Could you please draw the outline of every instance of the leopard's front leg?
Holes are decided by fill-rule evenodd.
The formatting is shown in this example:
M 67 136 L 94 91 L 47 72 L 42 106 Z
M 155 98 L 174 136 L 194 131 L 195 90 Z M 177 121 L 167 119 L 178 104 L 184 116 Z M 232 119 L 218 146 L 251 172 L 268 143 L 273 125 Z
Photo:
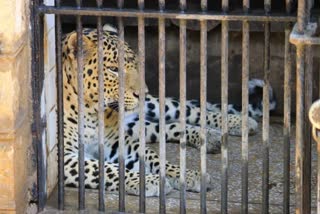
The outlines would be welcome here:
M 200 192 L 201 182 L 201 174 L 199 171 L 195 170 L 186 169 L 186 190 L 189 191 L 196 192 Z M 178 189 L 180 189 L 180 185 L 179 181 L 180 175 L 180 167 L 177 165 L 170 164 L 167 160 L 166 165 L 166 176 L 168 179 L 173 188 Z M 152 172 L 150 173 L 154 173 L 158 174 L 160 170 L 160 160 L 158 156 L 154 151 L 149 148 L 146 148 L 146 164 L 149 169 Z M 211 177 L 207 172 L 206 176 L 207 182 L 207 187 L 210 188 L 213 181 Z
M 220 153 L 221 143 L 221 134 L 219 130 L 208 128 L 206 128 L 207 136 L 207 153 Z M 201 145 L 200 128 L 201 127 L 187 124 L 185 129 L 186 135 L 187 145 L 195 148 L 200 149 Z M 176 122 L 165 124 L 166 134 L 166 142 L 179 142 L 180 138 L 181 128 L 180 123 Z M 159 130 L 160 128 L 158 122 L 153 122 L 147 121 L 145 125 L 146 131 L 146 143 L 152 143 L 159 142 Z M 128 124 L 127 132 L 132 135 L 132 137 L 137 139 L 140 137 L 133 135 L 138 135 L 139 131 L 139 122 L 133 122 Z
M 79 173 L 78 163 L 78 159 L 77 154 L 67 154 L 65 157 L 65 185 L 71 187 L 79 187 L 78 177 Z M 85 188 L 97 189 L 99 186 L 99 163 L 97 159 L 85 159 Z M 105 172 L 105 187 L 107 191 L 114 192 L 119 192 L 119 168 L 118 164 L 112 163 L 106 161 L 104 170 Z M 134 170 L 125 169 L 125 189 L 126 193 L 135 195 L 139 195 L 139 172 L 133 171 Z M 146 196 L 159 196 L 160 192 L 159 187 L 159 175 L 153 174 L 148 174 L 145 179 L 146 185 Z M 169 193 L 172 189 L 172 188 L 168 181 L 166 181 L 165 193 Z
M 208 128 L 206 128 L 207 153 L 220 153 L 221 149 L 221 133 L 219 130 Z M 187 145 L 196 148 L 200 150 L 201 146 L 201 135 L 200 137 L 201 127 L 197 126 L 186 124 L 186 128 L 185 130 Z M 179 142 L 180 140 L 180 133 L 182 129 L 179 122 L 175 122 L 166 125 L 166 140 L 170 142 Z M 157 129 L 153 130 L 152 124 L 148 131 L 152 132 L 151 133 L 151 137 L 149 133 L 148 133 L 146 138 L 147 142 L 150 140 L 150 142 L 153 142 L 154 138 L 152 135 Z

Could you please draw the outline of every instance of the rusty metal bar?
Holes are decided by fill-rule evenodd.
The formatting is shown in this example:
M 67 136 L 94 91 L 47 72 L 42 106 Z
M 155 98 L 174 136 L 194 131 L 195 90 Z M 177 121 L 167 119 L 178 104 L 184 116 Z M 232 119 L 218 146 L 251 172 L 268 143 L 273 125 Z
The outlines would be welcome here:
M 303 199 L 305 194 L 303 191 L 303 162 L 305 158 L 304 149 L 304 129 L 303 125 L 304 121 L 304 87 L 305 69 L 304 71 L 305 65 L 305 46 L 301 45 L 302 46 L 297 46 L 296 65 L 296 94 L 297 92 L 296 101 L 296 150 L 295 157 L 296 183 L 296 213 L 301 214 L 305 213 L 304 212 Z
M 305 59 L 306 63 L 305 72 L 305 87 L 304 91 L 305 95 L 304 107 L 305 111 L 304 117 L 305 117 L 303 125 L 304 125 L 304 145 L 305 159 L 303 164 L 304 174 L 303 182 L 304 190 L 305 195 L 303 199 L 304 207 L 304 213 L 311 213 L 311 168 L 312 162 L 311 157 L 312 129 L 311 125 L 309 121 L 307 112 L 310 108 L 312 104 L 312 99 L 313 89 L 312 91 L 313 83 L 313 55 L 312 46 L 308 45 L 304 47 L 306 47 L 306 52 Z
M 78 85 L 78 137 L 79 159 L 79 165 L 78 163 L 79 171 L 79 210 L 84 210 L 85 208 L 85 188 L 84 161 L 84 89 L 83 82 L 84 84 L 83 77 L 83 47 L 82 30 L 83 32 L 81 16 L 79 14 L 76 18 L 77 26 L 77 48 L 78 46 L 77 59 L 78 73 L 77 77 Z M 82 1 L 81 0 L 77 0 L 77 8 L 81 8 Z
M 269 132 L 270 123 L 269 106 L 270 105 L 269 100 L 269 94 L 270 84 L 269 80 L 270 72 L 270 22 L 266 22 L 264 32 L 264 75 L 263 98 L 263 131 L 262 135 L 263 141 L 263 163 L 262 186 L 262 213 L 269 214 L 269 149 L 270 145 Z M 268 13 L 268 9 L 272 6 L 266 6 L 265 12 Z
M 124 107 L 125 79 L 125 70 L 124 52 L 125 54 L 124 45 L 124 26 L 122 17 L 118 17 L 118 35 L 119 39 L 118 44 L 118 59 L 119 69 L 118 73 L 119 83 L 119 118 L 118 116 L 119 124 L 119 212 L 125 212 L 125 135 L 124 118 L 125 114 Z M 118 0 L 118 8 L 123 8 L 123 0 Z
M 298 3 L 298 12 L 297 19 L 298 27 L 298 31 L 301 35 L 305 31 L 308 19 L 308 5 L 307 1 L 309 0 L 299 0 Z
M 165 116 L 165 19 L 159 18 L 158 22 L 159 38 L 159 76 L 159 116 L 160 114 L 159 122 L 160 132 L 159 130 L 160 137 L 159 141 L 160 145 L 159 148 L 160 152 L 160 192 L 159 209 L 160 213 L 166 213 L 166 198 L 165 191 L 166 169 L 166 149 Z M 165 0 L 159 0 L 159 8 L 162 12 L 165 8 Z
M 143 17 L 138 17 L 138 53 L 139 61 L 138 68 L 140 73 L 140 77 L 139 82 L 140 82 L 139 105 L 139 138 L 140 142 L 139 157 L 139 171 L 140 175 L 139 180 L 140 178 L 139 205 L 139 213 L 146 213 L 146 209 L 145 178 L 145 108 L 144 110 L 145 104 L 145 22 Z M 140 11 L 144 9 L 144 0 L 139 0 L 138 3 Z
M 63 84 L 62 61 L 62 38 L 61 19 L 60 15 L 55 15 L 55 29 L 56 51 L 56 74 L 57 96 L 57 123 L 58 155 L 58 208 L 62 211 L 64 208 L 64 134 L 63 117 L 64 113 L 63 102 Z M 55 4 L 59 9 L 60 5 L 60 0 L 55 0 Z
M 262 213 L 269 214 L 269 154 L 270 140 L 269 136 L 270 120 L 270 113 L 269 108 L 270 110 L 269 96 L 270 84 L 269 80 L 270 74 L 270 31 L 271 26 L 270 22 L 265 22 L 264 25 L 264 75 L 263 98 L 263 125 L 262 123 L 263 129 L 262 137 L 263 143 L 263 162 L 262 185 Z M 271 0 L 265 0 L 264 5 L 265 15 L 269 14 L 271 9 Z
M 32 51 L 32 61 L 31 65 L 32 75 L 32 87 L 33 109 L 33 121 L 32 125 L 33 139 L 33 143 L 37 151 L 37 173 L 38 207 L 38 211 L 41 212 L 44 208 L 46 201 L 47 196 L 46 193 L 46 177 L 45 150 L 44 143 L 42 140 L 43 129 L 41 125 L 42 122 L 41 117 L 41 96 L 43 77 L 44 72 L 43 55 L 43 47 L 44 49 L 43 38 L 44 31 L 43 24 L 43 15 L 37 13 L 36 11 L 40 4 L 40 0 L 32 1 L 31 9 L 32 11 L 31 19 L 33 36 L 31 42 L 33 48 Z
M 228 70 L 228 61 L 229 35 L 228 31 L 229 29 L 229 25 L 228 21 L 222 21 L 221 32 L 221 115 L 222 119 L 221 138 L 221 170 L 221 213 L 228 213 L 228 169 L 229 165 L 228 150 L 228 75 L 229 71 Z M 228 10 L 228 0 L 222 0 L 222 9 L 225 14 Z
M 292 62 L 292 58 L 291 53 L 292 47 L 289 41 L 290 34 L 292 25 L 288 22 L 285 29 L 285 46 L 284 53 L 285 51 L 284 60 L 285 61 L 284 68 L 284 124 L 283 133 L 284 137 L 283 141 L 284 145 L 283 146 L 284 171 L 283 182 L 284 183 L 283 190 L 283 214 L 290 214 L 290 147 L 291 125 L 291 96 Z M 288 7 L 287 5 L 287 10 L 289 10 Z
M 284 119 L 283 136 L 284 134 L 283 143 L 283 159 L 284 163 L 283 167 L 284 172 L 283 181 L 284 184 L 283 189 L 283 214 L 290 214 L 290 158 L 291 160 L 290 153 L 290 147 L 291 125 L 291 92 L 292 70 L 292 57 L 291 53 L 292 47 L 289 40 L 291 31 L 292 25 L 291 23 L 286 23 L 285 32 L 285 51 L 284 49 L 285 54 L 284 76 Z M 292 0 L 286 0 L 286 13 L 289 15 L 292 9 Z
M 232 13 L 226 14 L 219 12 L 210 11 L 209 13 L 195 12 L 188 12 L 182 13 L 174 11 L 167 10 L 164 12 L 160 12 L 157 10 L 143 10 L 143 11 L 132 9 L 125 9 L 105 8 L 101 10 L 94 8 L 88 8 L 84 7 L 79 9 L 72 7 L 65 7 L 57 8 L 49 6 L 40 6 L 37 10 L 41 13 L 51 14 L 70 15 L 93 16 L 125 17 L 134 17 L 141 16 L 145 18 L 156 18 L 175 19 L 198 20 L 210 20 L 243 21 L 250 21 L 263 22 L 267 21 L 274 22 L 294 22 L 297 20 L 296 16 L 291 15 L 289 16 L 278 13 L 274 13 L 267 15 L 259 13 L 241 14 Z M 247 2 L 248 0 L 244 0 Z
M 249 69 L 249 22 L 244 20 L 242 28 L 243 32 L 242 37 L 242 140 L 242 165 L 241 169 L 242 177 L 242 188 L 241 209 L 241 213 L 248 213 L 248 91 Z
M 201 190 L 200 196 L 201 202 L 200 200 L 201 206 L 200 204 L 201 213 L 203 214 L 207 212 L 206 201 L 206 190 L 207 192 L 206 177 L 207 168 L 206 163 L 206 143 L 207 145 L 206 138 L 206 116 L 207 88 L 207 22 L 203 20 L 200 23 L 200 61 L 200 113 L 201 111 L 200 118 L 200 130 L 201 146 L 200 151 L 201 159 L 201 186 L 200 190 Z M 206 4 L 202 5 L 202 9 L 206 9 Z
M 97 27 L 98 59 L 98 115 L 98 132 L 99 154 L 99 211 L 104 212 L 105 210 L 105 205 L 104 201 L 105 193 L 105 165 L 104 142 L 104 82 L 103 59 L 103 36 L 104 38 L 102 27 L 102 17 L 100 16 L 98 17 L 97 18 Z M 102 7 L 102 0 L 97 0 L 97 7 L 100 8 Z
M 179 35 L 180 59 L 179 65 L 180 71 L 180 128 L 181 126 L 180 135 L 180 214 L 186 213 L 186 130 L 186 74 L 186 47 L 187 43 L 186 38 L 186 20 L 180 20 L 180 31 Z M 180 7 L 181 11 L 185 11 L 186 7 L 186 0 L 180 0 Z
M 305 74 L 306 71 L 306 60 L 309 64 L 310 56 L 305 57 L 309 54 L 310 50 L 307 46 L 302 43 L 301 44 L 297 43 L 296 46 L 296 54 L 297 52 L 296 61 L 297 65 L 296 68 L 296 82 L 297 80 L 296 89 L 297 96 L 296 101 L 296 152 L 295 157 L 296 169 L 296 213 L 309 213 L 310 209 L 310 181 L 308 176 L 310 176 L 310 161 L 310 137 L 306 133 L 307 129 L 311 129 L 308 125 L 304 125 L 304 121 L 306 118 L 305 112 L 305 108 L 308 104 L 306 101 L 310 99 L 310 95 L 308 91 L 309 87 L 306 88 L 305 77 L 310 78 L 309 74 Z M 297 30 L 298 34 L 304 34 L 306 29 L 307 24 L 309 20 L 310 1 L 298 0 L 298 7 Z M 307 83 L 312 85 L 312 81 Z M 308 68 L 307 72 L 311 69 Z M 311 65 L 307 65 L 308 66 L 313 66 Z

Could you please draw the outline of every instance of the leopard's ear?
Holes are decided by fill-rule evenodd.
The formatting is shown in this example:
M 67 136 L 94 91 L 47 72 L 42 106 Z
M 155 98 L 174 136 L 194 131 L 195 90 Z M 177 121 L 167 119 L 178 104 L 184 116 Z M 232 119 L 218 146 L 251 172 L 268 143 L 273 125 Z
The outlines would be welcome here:
M 69 57 L 76 60 L 78 52 L 79 49 L 77 41 L 77 34 L 76 32 L 72 32 L 69 36 L 67 42 L 67 52 Z M 89 54 L 96 49 L 96 47 L 95 43 L 90 40 L 89 38 L 84 35 L 82 35 L 82 44 L 83 56 L 85 57 Z

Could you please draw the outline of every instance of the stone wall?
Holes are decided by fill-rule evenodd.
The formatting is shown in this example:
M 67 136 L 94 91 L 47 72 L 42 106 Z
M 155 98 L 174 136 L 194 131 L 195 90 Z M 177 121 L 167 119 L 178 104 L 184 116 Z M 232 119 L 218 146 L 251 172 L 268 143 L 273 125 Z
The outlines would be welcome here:
M 31 127 L 32 115 L 31 84 L 30 54 L 29 7 L 29 1 L 19 0 L 13 0 L 9 1 L 0 1 L 0 98 L 0 213 L 24 213 L 30 198 L 30 192 L 36 177 L 36 171 L 34 163 L 32 159 L 34 153 L 32 145 Z

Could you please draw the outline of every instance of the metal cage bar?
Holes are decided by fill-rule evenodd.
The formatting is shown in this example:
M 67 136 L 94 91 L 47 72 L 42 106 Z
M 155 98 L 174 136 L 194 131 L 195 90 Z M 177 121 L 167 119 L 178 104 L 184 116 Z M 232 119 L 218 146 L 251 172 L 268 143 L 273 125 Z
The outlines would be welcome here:
M 32 125 L 33 143 L 37 153 L 37 190 L 38 210 L 39 212 L 43 210 L 47 199 L 46 188 L 46 167 L 44 154 L 45 148 L 43 147 L 42 136 L 43 129 L 42 124 L 41 111 L 40 107 L 41 101 L 41 94 L 43 75 L 44 65 L 43 60 L 44 52 L 42 47 L 44 42 L 43 37 L 44 33 L 43 18 L 43 14 L 38 14 L 37 10 L 41 2 L 40 0 L 36 0 L 32 2 L 31 9 L 34 16 L 31 16 L 32 27 L 33 33 L 31 42 L 32 46 L 32 59 L 34 63 L 31 63 L 32 78 L 40 81 L 32 81 L 32 87 L 33 109 L 33 121 Z
M 303 92 L 304 86 L 304 81 L 305 51 L 305 46 L 297 46 L 296 64 L 297 68 L 296 75 L 296 89 L 297 93 L 296 100 L 296 153 L 295 157 L 296 163 L 296 203 L 297 213 L 303 213 L 303 195 L 306 193 L 303 193 L 303 162 L 304 158 L 303 145 L 304 140 L 303 133 L 303 128 L 304 110 L 303 112 L 304 104 L 304 96 Z
M 249 22 L 244 20 L 242 27 L 242 84 L 242 141 L 242 165 L 241 169 L 242 179 L 241 178 L 242 186 L 241 212 L 242 213 L 248 213 L 248 92 L 247 87 L 248 89 L 249 71 Z M 244 2 L 244 9 L 246 12 L 249 8 L 248 2 Z
M 283 184 L 284 182 L 283 191 L 283 214 L 290 214 L 290 147 L 291 125 L 291 96 L 292 62 L 292 57 L 291 55 L 292 47 L 289 41 L 290 34 L 292 26 L 290 23 L 286 23 L 285 32 L 285 37 L 284 58 L 285 56 L 284 63 L 284 108 L 283 113 L 284 111 L 284 122 L 283 120 L 284 125 L 283 132 L 284 137 L 283 142 L 283 159 L 284 167 Z M 292 6 L 292 0 L 286 0 L 286 14 L 290 14 Z
M 207 169 L 207 164 L 206 160 L 207 152 L 206 126 L 206 122 L 207 114 L 206 116 L 207 90 L 207 20 L 201 20 L 200 23 L 200 135 L 201 145 L 200 150 L 201 160 L 200 165 L 201 163 L 201 171 L 200 204 L 200 210 L 202 214 L 207 213 L 207 205 L 206 201 L 207 197 L 206 193 L 207 189 L 207 175 L 206 177 Z M 207 0 L 201 0 L 201 8 L 204 13 L 207 9 Z
M 306 62 L 310 56 L 309 55 L 310 50 L 305 44 L 301 43 L 302 44 L 296 44 L 296 113 L 296 141 L 295 166 L 296 176 L 295 180 L 296 184 L 295 191 L 296 189 L 296 213 L 310 213 L 310 181 L 308 177 L 310 174 L 310 168 L 305 167 L 310 163 L 310 134 L 308 140 L 308 134 L 306 134 L 306 128 L 309 128 L 304 125 L 304 121 L 306 117 L 305 107 L 309 104 L 306 102 L 310 96 L 309 87 L 306 87 L 305 81 L 309 74 L 305 74 L 311 69 L 306 70 Z M 297 30 L 299 34 L 304 34 L 310 15 L 311 1 L 307 0 L 308 1 L 298 0 L 298 7 Z M 308 83 L 312 85 L 312 82 Z
M 139 207 L 139 212 L 144 213 L 146 212 L 146 205 L 145 182 L 145 112 L 144 114 L 145 108 L 145 52 L 145 22 L 143 17 L 138 17 L 138 49 L 139 65 L 140 79 L 139 108 L 139 138 L 140 142 L 139 157 L 140 188 Z M 144 9 L 144 0 L 139 0 L 138 3 L 139 9 L 142 10 Z
M 119 124 L 119 180 L 119 212 L 125 212 L 125 161 L 124 157 L 125 153 L 125 135 L 124 118 L 125 114 L 124 107 L 125 80 L 125 65 L 124 52 L 125 54 L 124 45 L 124 26 L 122 17 L 118 17 L 118 38 L 119 36 L 118 45 L 118 63 L 119 67 L 118 71 L 119 85 L 119 118 L 118 116 Z M 118 8 L 122 8 L 124 3 L 123 0 L 117 0 Z
M 305 112 L 304 117 L 304 135 L 305 139 L 304 143 L 305 149 L 304 148 L 305 155 L 305 159 L 303 168 L 305 177 L 303 181 L 305 195 L 304 199 L 305 213 L 311 213 L 311 175 L 312 171 L 311 170 L 312 162 L 311 158 L 312 140 L 312 128 L 311 124 L 308 119 L 308 111 L 312 104 L 313 88 L 312 90 L 313 84 L 312 85 L 313 79 L 313 50 L 311 45 L 306 45 L 306 52 L 305 59 L 306 63 L 305 72 L 305 87 L 304 92 L 305 96 L 304 105 Z
M 165 54 L 166 47 L 165 44 L 165 18 L 159 18 L 158 21 L 159 41 L 158 39 L 159 45 L 159 101 L 159 129 L 160 127 L 159 134 L 159 139 L 160 147 L 159 145 L 160 167 L 160 194 L 159 207 L 160 213 L 166 213 L 166 196 L 165 192 L 166 172 L 166 144 L 165 121 L 165 59 L 166 61 Z M 165 9 L 165 0 L 159 0 L 159 10 L 162 11 Z
M 63 107 L 63 84 L 62 61 L 62 38 L 61 19 L 60 15 L 56 15 L 55 20 L 56 18 L 55 27 L 56 52 L 56 71 L 57 75 L 56 79 L 57 89 L 57 126 L 58 134 L 57 132 L 58 146 L 58 208 L 63 211 L 64 207 L 64 138 L 63 115 L 64 110 Z M 55 0 L 55 5 L 59 8 L 61 4 L 59 0 Z
M 77 56 L 78 76 L 77 74 L 78 90 L 78 139 L 79 157 L 78 161 L 79 179 L 79 194 L 78 198 L 79 202 L 79 210 L 85 210 L 85 187 L 84 158 L 84 88 L 83 83 L 84 85 L 83 74 L 83 39 L 82 32 L 83 34 L 82 20 L 79 14 L 76 19 L 77 25 L 77 48 L 78 46 Z M 78 8 L 81 8 L 82 0 L 77 0 L 76 2 Z
M 180 213 L 186 213 L 186 144 L 187 146 L 186 139 L 186 82 L 186 48 L 187 44 L 186 37 L 186 20 L 180 20 L 179 25 L 180 30 L 179 33 L 179 49 L 180 47 L 179 54 L 180 54 L 179 61 L 179 65 L 180 87 L 180 118 L 179 116 L 180 124 L 180 181 Z M 180 0 L 180 9 L 182 13 L 186 10 L 186 0 Z
M 210 11 L 210 13 L 192 12 L 188 12 L 182 13 L 174 11 L 167 10 L 163 12 L 156 10 L 146 10 L 142 11 L 133 9 L 126 9 L 104 8 L 103 11 L 95 8 L 87 8 L 83 7 L 79 9 L 72 7 L 61 7 L 60 9 L 50 6 L 39 6 L 38 10 L 41 13 L 51 14 L 70 15 L 93 16 L 98 16 L 121 17 L 134 17 L 141 16 L 145 18 L 156 18 L 175 19 L 198 20 L 216 20 L 239 21 L 250 21 L 263 22 L 267 21 L 274 22 L 293 22 L 297 20 L 296 16 L 290 16 L 277 13 L 273 13 L 269 15 L 263 15 L 259 13 L 245 14 L 238 14 L 234 13 L 226 14 Z M 250 8 L 245 7 L 246 11 Z
M 222 119 L 221 138 L 221 193 L 221 213 L 228 213 L 228 169 L 229 165 L 228 154 L 228 95 L 228 82 L 229 76 L 228 59 L 229 51 L 228 53 L 229 43 L 229 21 L 222 21 L 221 30 L 221 115 Z M 228 0 L 222 0 L 222 11 L 227 13 L 229 8 L 229 4 Z
M 98 106 L 99 104 L 98 111 L 98 132 L 99 154 L 99 211 L 104 212 L 105 210 L 105 199 L 104 201 L 105 195 L 105 162 L 104 139 L 104 130 L 105 126 L 104 121 L 104 83 L 103 60 L 103 36 L 104 38 L 102 27 L 102 18 L 100 15 L 97 19 L 97 26 L 98 60 Z M 102 7 L 102 0 L 97 0 L 97 7 L 100 8 Z
M 269 101 L 270 97 L 269 96 L 270 84 L 269 80 L 270 72 L 270 30 L 271 26 L 270 22 L 265 22 L 264 25 L 264 75 L 263 98 L 263 131 L 262 135 L 263 141 L 263 162 L 262 185 L 262 212 L 267 214 L 269 211 L 269 149 L 270 145 L 269 132 L 270 124 L 269 126 L 270 121 L 269 116 L 269 109 L 270 104 Z M 264 0 L 264 6 L 265 14 L 269 14 L 271 9 L 271 0 Z

